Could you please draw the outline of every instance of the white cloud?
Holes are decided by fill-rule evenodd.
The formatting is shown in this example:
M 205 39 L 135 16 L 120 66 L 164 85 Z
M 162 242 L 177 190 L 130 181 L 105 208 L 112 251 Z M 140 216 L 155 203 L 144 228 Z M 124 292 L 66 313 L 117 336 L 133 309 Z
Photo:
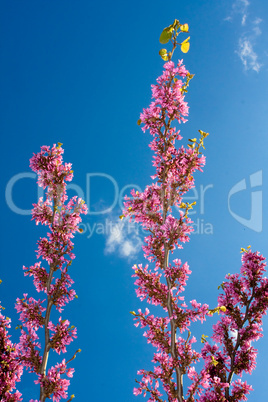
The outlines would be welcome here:
M 256 37 L 261 35 L 262 31 L 261 30 L 258 26 L 256 26 L 252 28 L 254 33 Z
M 240 2 L 244 8 L 247 8 L 249 6 L 250 2 L 247 0 L 237 0 L 240 1 Z
M 125 241 L 124 241 L 122 245 L 121 252 L 122 256 L 128 257 L 134 254 L 135 256 L 136 252 L 136 248 L 131 241 L 127 240 Z
M 248 8 L 250 4 L 251 3 L 247 0 L 235 0 L 235 1 L 232 6 L 232 10 L 231 17 L 232 19 L 233 14 L 240 14 L 241 18 L 241 24 L 243 27 L 246 23 L 246 22 L 248 15 Z
M 106 242 L 106 252 L 111 253 L 115 251 L 117 245 L 118 245 L 122 242 L 123 234 L 123 227 L 122 229 L 123 223 L 121 226 L 121 222 L 120 222 L 111 227 L 110 232 L 106 235 L 108 235 Z
M 235 52 L 240 58 L 245 69 L 246 70 L 252 70 L 258 73 L 263 65 L 259 62 L 259 57 L 254 48 L 255 46 L 256 40 L 262 33 L 259 25 L 262 21 L 262 19 L 258 17 L 252 17 L 249 13 L 248 8 L 249 10 L 250 2 L 247 0 L 235 0 L 232 5 L 232 9 L 230 15 L 224 20 L 232 22 L 235 15 L 241 16 L 241 31 L 238 39 L 238 43 L 237 48 Z M 247 22 L 250 20 L 250 23 Z
M 228 16 L 224 18 L 224 21 L 228 21 L 231 22 L 232 21 L 232 17 L 230 16 Z
M 110 227 L 110 231 L 106 234 L 106 238 L 105 253 L 108 254 L 116 253 L 119 257 L 124 258 L 132 259 L 136 257 L 139 252 L 141 251 L 142 241 L 139 235 L 138 228 L 134 223 L 132 223 L 127 219 L 120 220 L 116 219 Z
M 248 38 L 244 38 L 244 39 L 240 38 L 239 41 L 239 45 L 237 53 L 239 56 L 246 70 L 252 69 L 254 71 L 259 72 L 262 65 L 258 62 L 258 57 L 256 53 L 254 52 L 252 43 L 251 42 Z
M 236 343 L 238 335 L 238 331 L 235 329 L 230 329 L 229 331 L 229 335 L 233 338 L 232 340 L 234 344 Z
M 262 32 L 259 26 L 259 25 L 262 21 L 262 19 L 261 18 L 257 18 L 253 21 L 253 25 L 252 29 L 256 37 L 261 35 Z
M 261 18 L 257 17 L 256 17 L 253 23 L 256 25 L 260 24 L 263 20 Z

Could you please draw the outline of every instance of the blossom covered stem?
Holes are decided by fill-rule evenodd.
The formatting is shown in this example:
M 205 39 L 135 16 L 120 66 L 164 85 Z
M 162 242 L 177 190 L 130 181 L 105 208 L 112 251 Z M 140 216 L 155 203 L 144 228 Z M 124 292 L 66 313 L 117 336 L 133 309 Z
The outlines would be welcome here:
M 241 344 L 240 331 L 241 330 L 248 319 L 248 315 L 249 307 L 254 298 L 254 291 L 253 289 L 252 295 L 250 299 L 247 303 L 246 306 L 246 310 L 244 319 L 241 324 L 237 333 L 237 338 L 235 346 L 232 354 L 231 355 L 231 359 L 230 372 L 228 376 L 227 381 L 229 384 L 231 383 L 234 372 L 235 364 L 235 359 L 236 353 Z M 226 391 L 226 398 L 230 397 L 229 396 L 229 388 L 227 388 Z
M 50 346 L 50 331 L 48 327 L 51 311 L 53 305 L 53 301 L 50 295 L 50 289 L 53 277 L 53 265 L 49 263 L 49 273 L 46 285 L 47 305 L 45 319 L 44 323 L 45 339 L 44 351 L 42 360 L 42 364 L 40 370 L 40 374 L 44 376 L 46 375 L 46 371 L 49 354 Z M 52 231 L 54 228 L 54 222 L 57 205 L 58 196 L 53 198 L 53 212 L 51 221 L 51 225 Z M 46 398 L 44 389 L 41 385 L 40 390 L 40 402 L 44 402 Z M 61 194 L 58 195 L 61 196 Z
M 176 327 L 175 323 L 173 319 L 173 311 L 171 293 L 171 282 L 168 276 L 166 276 L 166 281 L 168 288 L 167 300 L 167 304 L 168 314 L 170 319 L 171 333 L 171 355 L 174 361 L 176 361 L 178 356 L 177 357 L 176 344 Z M 179 365 L 177 365 L 175 369 L 176 374 L 176 378 L 177 390 L 176 389 L 177 397 L 179 402 L 183 402 L 183 377 Z M 165 272 L 168 267 L 169 255 L 169 250 L 165 241 L 164 243 L 164 264 L 163 269 Z M 166 205 L 165 198 L 162 206 L 163 214 L 163 223 L 165 223 L 167 214 L 168 207 Z M 167 182 L 165 177 L 166 169 L 164 169 L 164 172 L 163 183 Z M 171 119 L 169 119 L 168 126 L 170 128 Z M 166 126 L 164 130 L 169 130 Z M 175 48 L 175 44 L 173 50 L 173 52 Z M 166 143 L 165 145 L 165 151 L 166 149 Z
M 153 273 L 147 265 L 133 265 L 137 297 L 154 305 L 161 305 L 168 316 L 156 317 L 146 308 L 144 314 L 139 308 L 138 313 L 131 312 L 134 316 L 135 326 L 148 327 L 144 335 L 157 350 L 153 358 L 154 370 L 139 370 L 138 374 L 143 375 L 138 388 L 134 388 L 135 395 L 150 393 L 149 402 L 163 402 L 159 388 L 160 380 L 169 402 L 219 402 L 236 402 L 244 400 L 251 389 L 250 385 L 240 380 L 233 381 L 233 375 L 242 375 L 243 371 L 251 373 L 255 365 L 256 351 L 250 343 L 260 337 L 262 318 L 268 308 L 268 280 L 262 276 L 264 269 L 263 257 L 257 253 L 247 249 L 242 256 L 241 277 L 237 274 L 230 275 L 221 287 L 225 292 L 218 297 L 218 306 L 210 311 L 207 304 L 202 305 L 195 300 L 190 301 L 190 307 L 184 302 L 184 296 L 179 295 L 184 291 L 190 270 L 187 263 L 182 264 L 181 260 L 175 259 L 169 263 L 169 254 L 188 240 L 192 229 L 188 213 L 194 204 L 184 203 L 183 196 L 194 187 L 193 173 L 197 170 L 201 171 L 206 159 L 201 153 L 203 142 L 208 134 L 199 129 L 201 136 L 199 141 L 195 138 L 189 140 L 188 148 L 176 148 L 174 142 L 182 139 L 177 127 L 172 125 L 173 120 L 177 123 L 185 122 L 188 114 L 188 107 L 184 97 L 190 80 L 193 76 L 186 70 L 181 61 L 176 65 L 170 60 L 177 45 L 177 30 L 188 31 L 188 24 L 182 25 L 176 21 L 164 30 L 160 37 L 161 44 L 171 40 L 173 47 L 171 53 L 164 49 L 159 52 L 162 58 L 166 61 L 162 75 L 158 77 L 156 85 L 152 85 L 152 101 L 149 107 L 142 112 L 138 124 L 143 123 L 142 131 L 148 130 L 153 138 L 149 146 L 154 151 L 153 162 L 156 172 L 152 177 L 155 182 L 145 188 L 144 192 L 131 192 L 132 199 L 126 197 L 122 218 L 133 219 L 142 225 L 148 232 L 143 248 L 145 258 L 155 265 Z M 221 315 L 217 324 L 213 326 L 213 346 L 206 340 L 203 334 L 200 342 L 205 343 L 200 354 L 191 347 L 196 340 L 189 330 L 190 324 L 198 319 L 202 322 L 215 311 Z M 183 388 L 183 375 L 187 375 L 191 382 L 185 396 Z M 194 364 L 203 357 L 204 366 L 198 374 Z M 188 330 L 187 339 L 177 335 L 177 330 L 182 334 Z M 179 218 L 171 215 L 176 207 Z M 188 48 L 188 39 L 184 43 L 183 49 Z M 231 335 L 236 330 L 237 339 Z M 161 281 L 162 274 L 166 279 Z
M 47 306 L 44 324 L 45 338 L 45 343 L 43 356 L 42 360 L 42 364 L 40 370 L 40 374 L 44 376 L 46 375 L 46 371 L 49 354 L 50 346 L 50 332 L 48 326 L 48 325 L 50 318 L 51 311 L 53 304 L 52 298 L 49 294 L 51 284 L 53 276 L 53 269 L 50 263 L 49 268 L 49 274 L 47 282 Z M 46 398 L 44 389 L 41 385 L 40 390 L 40 402 L 44 402 Z M 53 215 L 53 219 L 54 221 L 54 217 Z
M 21 329 L 20 345 L 23 365 L 37 374 L 38 378 L 35 383 L 40 385 L 40 392 L 39 401 L 43 402 L 47 399 L 53 397 L 53 402 L 58 402 L 62 398 L 67 399 L 67 391 L 70 381 L 61 377 L 65 374 L 71 378 L 75 369 L 67 367 L 68 362 L 74 358 L 79 349 L 67 363 L 64 358 L 61 363 L 47 369 L 50 349 L 55 350 L 58 354 L 67 352 L 66 346 L 71 343 L 76 336 L 77 329 L 73 326 L 69 327 L 69 321 L 60 317 L 56 325 L 51 322 L 51 314 L 53 305 L 61 313 L 65 305 L 77 295 L 71 287 L 73 281 L 68 274 L 68 270 L 75 256 L 72 251 L 74 246 L 71 240 L 74 236 L 75 232 L 80 231 L 79 226 L 81 219 L 80 214 L 87 214 L 87 208 L 83 200 L 75 196 L 68 200 L 66 192 L 66 182 L 72 180 L 73 172 L 69 163 L 64 164 L 62 158 L 63 150 L 60 143 L 51 148 L 47 146 L 41 147 L 41 152 L 31 158 L 30 165 L 33 171 L 37 172 L 39 185 L 46 190 L 46 199 L 40 198 L 38 204 L 34 204 L 32 215 L 38 225 L 40 223 L 48 226 L 49 230 L 47 237 L 41 238 L 38 243 L 37 257 L 48 263 L 48 271 L 38 262 L 29 268 L 23 267 L 26 275 L 33 276 L 36 289 L 45 293 L 47 302 L 46 308 L 42 305 L 45 300 L 37 300 L 24 294 L 24 299 L 17 299 L 16 309 L 20 314 L 20 319 L 27 330 Z M 44 342 L 42 358 L 39 350 L 42 346 L 37 342 L 39 338 L 37 332 L 40 327 L 44 327 Z
M 148 302 L 156 305 L 161 304 L 168 316 L 164 319 L 149 315 L 148 308 L 144 314 L 139 310 L 139 314 L 132 312 L 138 322 L 134 325 L 150 326 L 145 335 L 148 339 L 161 352 L 154 355 L 154 362 L 161 365 L 154 368 L 154 372 L 142 370 L 137 373 L 144 375 L 139 388 L 133 390 L 136 396 L 143 391 L 151 393 L 151 401 L 162 401 L 161 394 L 158 389 L 160 378 L 169 400 L 183 402 L 183 378 L 192 362 L 198 359 L 199 355 L 191 348 L 191 344 L 195 342 L 195 338 L 185 340 L 181 337 L 175 338 L 178 327 L 181 333 L 188 329 L 189 323 L 198 319 L 202 321 L 205 317 L 206 305 L 202 306 L 195 301 L 191 301 L 192 308 L 188 309 L 184 302 L 181 308 L 178 302 L 184 298 L 177 295 L 183 291 L 189 272 L 187 264 L 182 265 L 180 260 L 169 261 L 170 252 L 174 251 L 176 246 L 181 248 L 181 243 L 188 241 L 191 230 L 191 222 L 187 214 L 192 205 L 182 203 L 182 196 L 194 186 L 193 172 L 202 169 L 206 160 L 200 152 L 204 139 L 208 134 L 201 131 L 201 138 L 199 142 L 195 139 L 190 143 L 188 149 L 181 146 L 178 150 L 175 146 L 175 142 L 182 139 L 179 130 L 172 126 L 173 120 L 178 123 L 185 122 L 188 114 L 188 106 L 184 99 L 185 92 L 190 80 L 193 76 L 186 70 L 181 61 L 176 65 L 170 60 L 177 45 L 176 38 L 178 34 L 174 33 L 171 39 L 173 46 L 172 50 L 167 56 L 163 74 L 157 79 L 157 84 L 152 86 L 153 100 L 149 108 L 143 110 L 138 124 L 144 123 L 143 132 L 148 128 L 153 139 L 149 146 L 155 152 L 153 164 L 156 168 L 156 173 L 152 178 L 157 179 L 157 183 L 147 186 L 143 193 L 131 192 L 133 199 L 126 198 L 123 217 L 127 217 L 141 223 L 148 232 L 143 249 L 148 260 L 155 263 L 155 274 L 140 264 L 133 267 L 139 288 L 136 294 L 142 299 L 147 298 Z M 175 206 L 179 211 L 179 218 L 175 218 L 171 213 Z M 163 272 L 165 279 L 165 283 L 159 282 Z M 172 295 L 177 285 L 178 280 L 178 290 L 176 296 Z M 182 26 L 175 21 L 176 31 Z M 174 383 L 173 379 L 173 373 L 177 377 Z
M 171 295 L 170 291 L 171 289 L 171 283 L 169 278 L 167 275 L 166 282 L 168 287 L 167 300 L 167 304 L 168 314 L 170 319 L 171 333 L 171 355 L 175 362 L 177 360 L 176 343 L 176 328 L 175 323 L 173 319 L 173 311 Z M 162 221 L 165 225 L 169 205 L 170 201 L 166 199 L 167 173 L 166 165 L 163 170 L 163 176 L 161 177 L 162 199 L 163 199 L 162 206 Z M 168 140 L 168 132 L 170 129 L 171 123 L 174 118 L 173 113 L 169 118 L 166 125 L 166 113 L 163 109 L 161 118 L 164 128 L 164 133 L 159 129 L 159 134 L 160 138 L 162 137 L 164 144 L 164 150 L 163 154 L 165 155 L 168 149 L 167 138 Z M 177 395 L 178 401 L 181 402 L 183 401 L 183 379 L 180 368 L 178 365 L 175 370 L 176 371 Z M 168 266 L 169 258 L 169 249 L 167 244 L 164 239 L 164 260 L 163 269 L 165 272 Z M 169 56 L 170 61 L 176 47 L 176 41 L 174 38 L 173 44 L 173 48 Z M 170 89 L 173 78 L 170 74 L 170 78 L 167 84 L 167 88 Z
M 8 328 L 11 328 L 10 322 L 11 322 L 10 318 L 6 317 L 1 314 L 1 310 L 5 308 L 2 307 L 0 301 L 0 400 L 3 402 L 16 402 L 21 401 L 21 393 L 17 390 L 13 393 L 16 387 L 16 382 L 19 382 L 21 378 L 23 372 L 23 368 L 21 364 L 20 353 L 18 345 L 14 344 L 10 341 L 10 335 L 8 335 Z M 0 279 L 0 283 L 2 282 Z
M 258 252 L 252 252 L 249 246 L 246 250 L 242 248 L 242 265 L 240 270 L 240 274 L 230 274 L 226 275 L 226 280 L 220 286 L 223 290 L 218 299 L 218 312 L 221 311 L 221 316 L 218 322 L 213 327 L 213 334 L 212 338 L 215 343 L 211 345 L 206 341 L 202 351 L 202 356 L 205 362 L 205 368 L 209 376 L 209 386 L 200 399 L 200 402 L 210 401 L 215 402 L 219 400 L 234 402 L 247 400 L 246 396 L 253 388 L 244 381 L 238 380 L 232 380 L 234 375 L 242 376 L 243 372 L 251 374 L 256 366 L 256 362 L 257 350 L 252 347 L 251 343 L 259 339 L 262 335 L 262 317 L 266 314 L 268 307 L 268 279 L 263 276 L 265 269 L 264 257 Z

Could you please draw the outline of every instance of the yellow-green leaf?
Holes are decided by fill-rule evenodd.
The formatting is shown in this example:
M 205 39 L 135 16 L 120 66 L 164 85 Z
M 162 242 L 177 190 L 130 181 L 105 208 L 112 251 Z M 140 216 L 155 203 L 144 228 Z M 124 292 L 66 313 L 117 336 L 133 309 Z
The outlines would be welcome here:
M 179 20 L 175 19 L 173 23 L 173 24 L 170 25 L 170 27 L 174 27 L 172 28 L 177 29 L 179 25 L 180 25 Z
M 246 252 L 248 252 L 251 247 L 250 245 L 246 248 L 248 249 L 242 248 L 241 249 L 241 253 Z
M 200 134 L 201 134 L 203 138 L 205 138 L 210 134 L 208 133 L 207 133 L 201 130 L 198 130 Z
M 161 44 L 166 44 L 170 40 L 172 36 L 172 32 L 174 29 L 175 28 L 168 27 L 166 28 L 162 31 L 162 32 L 160 36 L 160 39 L 159 40 Z
M 184 24 L 180 26 L 180 30 L 183 32 L 188 32 L 189 31 L 189 27 L 188 24 Z
M 163 48 L 163 50 L 162 48 L 159 52 L 160 56 L 162 56 L 166 54 L 167 54 L 167 50 Z
M 189 51 L 190 45 L 189 41 L 190 37 L 189 37 L 181 43 L 181 50 L 183 53 L 187 53 Z
M 212 360 L 212 364 L 215 366 L 217 366 L 218 362 L 214 357 L 212 354 L 211 358 Z
M 161 57 L 164 61 L 168 61 L 168 56 L 166 54 L 165 56 L 161 56 Z
M 140 125 L 141 125 L 142 122 L 141 119 L 138 119 L 137 124 Z
M 201 343 L 205 343 L 208 341 L 205 339 L 209 337 L 203 334 L 201 338 Z
M 167 50 L 165 49 L 161 49 L 159 52 L 159 54 L 164 61 L 167 61 L 168 59 Z

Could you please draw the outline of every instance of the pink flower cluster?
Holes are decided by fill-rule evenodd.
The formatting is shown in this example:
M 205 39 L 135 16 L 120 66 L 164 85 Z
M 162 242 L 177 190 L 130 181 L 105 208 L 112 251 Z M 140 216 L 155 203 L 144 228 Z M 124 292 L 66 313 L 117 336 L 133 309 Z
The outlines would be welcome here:
M 18 345 L 14 344 L 10 341 L 10 335 L 8 335 L 8 328 L 10 328 L 10 324 L 11 320 L 5 317 L 0 313 L 0 400 L 5 402 L 12 402 L 21 401 L 21 394 L 19 391 L 15 391 L 15 393 L 12 393 L 16 386 L 16 382 L 20 381 L 21 376 L 23 372 L 23 369 L 20 363 L 19 353 L 19 349 Z M 4 308 L 0 304 L 0 309 Z
M 268 279 L 263 276 L 265 269 L 264 257 L 257 252 L 254 253 L 249 249 L 242 254 L 242 263 L 240 274 L 228 274 L 225 281 L 221 284 L 223 291 L 218 298 L 218 305 L 223 307 L 224 312 L 217 324 L 213 326 L 213 334 L 212 338 L 216 344 L 212 346 L 207 342 L 202 350 L 202 355 L 205 361 L 205 366 L 210 376 L 210 387 L 204 394 L 200 400 L 201 402 L 210 401 L 217 401 L 224 397 L 228 400 L 238 401 L 247 399 L 246 395 L 252 388 L 245 382 L 238 380 L 231 382 L 234 374 L 241 377 L 244 372 L 251 374 L 256 366 L 256 360 L 257 350 L 250 344 L 262 337 L 262 318 L 268 308 Z
M 156 172 L 152 177 L 155 181 L 142 192 L 131 192 L 132 198 L 125 198 L 123 217 L 139 222 L 148 233 L 144 240 L 144 257 L 155 265 L 153 270 L 141 264 L 133 265 L 137 297 L 153 305 L 161 306 L 166 313 L 166 317 L 156 317 L 146 308 L 144 314 L 139 308 L 138 313 L 133 312 L 135 325 L 147 328 L 143 335 L 157 350 L 152 361 L 155 365 L 153 371 L 145 370 L 137 371 L 142 377 L 134 391 L 135 395 L 150 395 L 149 401 L 164 401 L 160 388 L 160 383 L 170 402 L 193 402 L 197 400 L 204 402 L 233 401 L 246 400 L 246 395 L 252 388 L 240 379 L 233 381 L 233 375 L 241 375 L 243 371 L 251 373 L 255 366 L 256 351 L 250 344 L 261 336 L 261 318 L 268 308 L 268 281 L 263 276 L 264 268 L 263 257 L 249 250 L 243 250 L 241 275 L 230 275 L 222 285 L 223 292 L 219 297 L 218 306 L 214 311 L 192 299 L 187 306 L 183 294 L 190 271 L 187 263 L 182 264 L 178 258 L 169 263 L 169 254 L 188 240 L 192 229 L 188 211 L 193 205 L 183 202 L 183 195 L 194 186 L 193 173 L 197 170 L 201 171 L 206 159 L 200 152 L 204 139 L 208 134 L 200 130 L 201 138 L 189 140 L 188 149 L 183 146 L 176 148 L 176 141 L 182 139 L 180 132 L 170 124 L 185 122 L 188 115 L 188 106 L 184 99 L 187 85 L 192 77 L 180 61 L 175 65 L 170 59 L 164 66 L 164 72 L 157 80 L 157 84 L 152 86 L 152 102 L 148 108 L 143 110 L 138 124 L 143 123 L 143 131 L 148 130 L 153 138 L 149 146 L 154 151 L 153 162 Z M 214 327 L 212 346 L 205 338 L 201 341 L 205 343 L 200 354 L 193 347 L 196 339 L 190 332 L 191 323 L 197 320 L 203 321 L 214 312 L 220 313 L 220 320 Z M 195 368 L 195 364 L 202 359 L 205 365 L 198 374 Z M 183 378 L 186 374 L 190 382 L 186 392 L 183 388 Z M 175 217 L 171 212 L 175 206 L 178 211 Z
M 30 161 L 30 166 L 38 175 L 38 184 L 46 190 L 46 200 L 40 198 L 37 204 L 33 204 L 32 219 L 36 220 L 36 225 L 40 223 L 48 226 L 49 232 L 46 237 L 42 238 L 38 241 L 37 258 L 42 258 L 48 265 L 48 269 L 42 266 L 42 261 L 37 262 L 28 268 L 22 267 L 25 271 L 24 275 L 32 276 L 36 291 L 45 293 L 45 299 L 37 300 L 25 294 L 22 299 L 17 298 L 16 308 L 22 322 L 20 341 L 16 348 L 11 348 L 7 340 L 2 344 L 10 350 L 10 354 L 17 354 L 12 357 L 13 364 L 19 361 L 20 365 L 17 373 L 10 377 L 10 381 L 3 382 L 2 390 L 3 401 L 13 401 L 22 399 L 10 399 L 8 390 L 14 388 L 14 381 L 18 381 L 23 366 L 37 374 L 38 378 L 35 383 L 40 385 L 40 401 L 43 402 L 48 398 L 56 402 L 62 398 L 66 399 L 69 384 L 69 380 L 62 378 L 64 374 L 68 377 L 72 377 L 74 369 L 68 368 L 65 359 L 60 363 L 47 369 L 48 358 L 50 350 L 55 350 L 58 354 L 67 352 L 66 348 L 76 336 L 77 331 L 75 327 L 71 326 L 68 320 L 63 320 L 60 316 L 58 324 L 54 325 L 50 319 L 51 310 L 53 306 L 61 313 L 65 305 L 77 295 L 72 288 L 73 281 L 68 274 L 68 270 L 75 256 L 73 252 L 73 244 L 71 240 L 74 236 L 75 232 L 80 231 L 79 226 L 81 219 L 80 214 L 87 214 L 87 207 L 82 199 L 74 197 L 68 201 L 66 190 L 66 182 L 72 180 L 73 174 L 70 164 L 63 164 L 62 158 L 63 150 L 60 144 L 52 147 L 45 146 L 41 147 L 41 152 L 33 156 Z M 44 332 L 44 344 L 42 349 L 39 339 L 38 331 L 41 327 Z M 2 338 L 7 337 L 3 329 Z M 3 319 L 2 329 L 6 324 Z M 10 364 L 8 372 L 13 368 Z M 75 354 L 69 361 L 75 358 Z M 11 397 L 16 398 L 15 394 Z

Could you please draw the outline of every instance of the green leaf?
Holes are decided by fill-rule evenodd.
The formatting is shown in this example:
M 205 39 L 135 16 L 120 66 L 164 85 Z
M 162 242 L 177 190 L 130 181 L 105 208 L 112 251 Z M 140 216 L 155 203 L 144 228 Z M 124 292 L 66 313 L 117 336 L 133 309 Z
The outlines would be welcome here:
M 175 29 L 177 29 L 180 25 L 179 20 L 175 19 L 172 25 L 170 26 L 173 27 Z
M 168 57 L 166 56 L 161 56 L 162 60 L 167 61 L 168 61 Z
M 175 29 L 173 28 L 168 27 L 166 28 L 165 28 L 162 32 L 160 36 L 160 39 L 159 40 L 161 44 L 166 44 L 170 40 L 172 36 L 172 31 Z
M 167 50 L 165 49 L 161 49 L 159 52 L 160 56 L 162 57 L 162 56 L 167 54 Z
M 161 49 L 159 52 L 159 53 L 161 57 L 164 61 L 168 61 L 168 57 L 166 49 Z
M 137 124 L 140 125 L 141 125 L 142 122 L 141 119 L 138 119 Z

